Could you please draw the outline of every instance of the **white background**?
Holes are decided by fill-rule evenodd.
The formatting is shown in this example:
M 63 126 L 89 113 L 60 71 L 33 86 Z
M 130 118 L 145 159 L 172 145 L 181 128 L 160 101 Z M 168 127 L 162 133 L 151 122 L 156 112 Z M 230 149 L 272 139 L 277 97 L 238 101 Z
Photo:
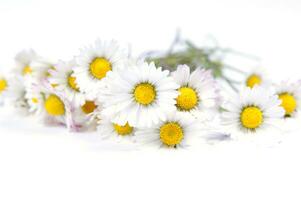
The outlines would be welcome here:
M 98 134 L 72 134 L 58 128 L 45 128 L 37 122 L 17 116 L 5 109 L 0 109 L 0 199 L 106 199 L 246 199 L 300 199 L 301 164 L 299 163 L 301 138 L 297 131 L 285 137 L 280 145 L 266 147 L 241 144 L 237 142 L 225 142 L 213 145 L 205 145 L 192 149 L 176 151 L 152 150 L 138 150 L 133 146 L 100 141 Z M 49 1 L 25 0 L 0 0 L 0 71 L 9 71 L 13 65 L 13 57 L 20 49 L 31 47 L 42 55 L 52 58 L 68 59 L 78 53 L 78 48 L 98 37 L 102 39 L 117 39 L 124 44 L 131 44 L 133 52 L 137 55 L 142 52 L 155 49 L 161 50 L 167 48 L 173 38 L 176 29 L 180 27 L 183 35 L 201 45 L 208 34 L 214 35 L 222 47 L 229 47 L 260 56 L 262 60 L 261 65 L 266 67 L 271 79 L 278 80 L 301 77 L 300 69 L 301 63 L 300 59 L 301 35 L 300 23 L 301 19 L 301 2 L 297 0 L 261 0 L 245 1 L 241 0 L 165 1 L 160 0 L 144 1 L 118 1 L 114 0 L 106 1 L 70 1 L 55 0 Z

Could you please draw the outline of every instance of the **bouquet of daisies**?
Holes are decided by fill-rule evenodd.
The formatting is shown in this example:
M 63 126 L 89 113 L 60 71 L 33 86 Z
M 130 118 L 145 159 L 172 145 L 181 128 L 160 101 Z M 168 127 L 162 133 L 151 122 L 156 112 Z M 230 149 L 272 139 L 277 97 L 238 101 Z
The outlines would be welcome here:
M 228 69 L 241 73 L 239 68 L 234 68 L 226 64 L 215 55 L 227 50 L 215 48 L 199 48 L 186 41 L 183 48 L 175 51 L 174 45 L 167 53 L 156 55 L 152 53 L 136 58 L 131 56 L 114 41 L 104 41 L 96 40 L 94 44 L 81 49 L 79 54 L 69 61 L 50 61 L 38 55 L 32 50 L 23 50 L 15 56 L 16 65 L 12 73 L 7 76 L 0 75 L 0 102 L 5 103 L 12 103 L 17 110 L 28 115 L 33 115 L 51 125 L 63 125 L 73 132 L 96 131 L 105 138 L 131 138 L 134 142 L 151 143 L 165 147 L 184 147 L 190 144 L 197 137 L 207 135 L 216 131 L 222 126 L 224 130 L 229 130 L 230 137 L 259 135 L 261 131 L 269 127 L 274 128 L 280 122 L 289 118 L 296 118 L 301 104 L 301 91 L 300 82 L 283 82 L 279 84 L 273 84 L 265 80 L 261 70 L 255 70 L 244 76 L 244 82 L 237 82 L 223 72 Z M 225 93 L 224 89 L 227 85 L 234 90 Z

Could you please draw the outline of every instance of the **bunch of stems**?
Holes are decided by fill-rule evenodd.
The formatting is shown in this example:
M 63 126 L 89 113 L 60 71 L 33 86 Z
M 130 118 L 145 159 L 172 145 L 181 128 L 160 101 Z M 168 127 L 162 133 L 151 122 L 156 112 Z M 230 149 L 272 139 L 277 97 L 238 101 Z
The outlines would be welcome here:
M 144 55 L 144 58 L 149 62 L 154 62 L 158 66 L 162 66 L 162 67 L 171 71 L 175 70 L 178 65 L 185 64 L 189 66 L 193 71 L 196 67 L 201 66 L 212 71 L 213 76 L 220 79 L 224 80 L 233 90 L 237 91 L 236 85 L 241 83 L 240 82 L 232 79 L 223 72 L 227 69 L 243 75 L 247 73 L 238 68 L 225 63 L 222 58 L 227 54 L 234 54 L 252 59 L 258 60 L 259 58 L 249 55 L 227 48 L 222 48 L 218 46 L 210 47 L 199 47 L 195 45 L 189 40 L 182 40 L 177 32 L 176 36 L 170 47 L 167 51 L 163 53 L 153 52 L 149 52 Z

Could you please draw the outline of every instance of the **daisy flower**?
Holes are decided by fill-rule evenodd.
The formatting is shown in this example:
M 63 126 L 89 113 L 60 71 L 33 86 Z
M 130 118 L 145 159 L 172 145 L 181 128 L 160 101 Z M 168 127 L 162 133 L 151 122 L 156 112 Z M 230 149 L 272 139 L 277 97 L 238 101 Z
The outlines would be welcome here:
M 242 131 L 246 133 L 254 133 L 269 127 L 276 125 L 279 120 L 284 114 L 284 110 L 280 106 L 281 102 L 276 95 L 269 90 L 257 86 L 253 88 L 244 88 L 238 95 L 233 95 L 231 99 L 223 105 L 224 113 L 221 115 L 225 125 L 227 125 L 231 127 L 240 129 L 239 133 Z
M 281 105 L 285 111 L 284 117 L 294 117 L 297 113 L 301 106 L 301 88 L 300 83 L 293 83 L 288 81 L 284 81 L 277 85 L 276 86 L 276 93 L 281 101 Z
M 125 53 L 123 52 L 115 41 L 105 42 L 99 41 L 101 40 L 96 40 L 95 44 L 81 49 L 80 54 L 76 59 L 77 66 L 74 69 L 74 76 L 76 79 L 79 89 L 82 91 L 90 94 L 91 92 L 94 93 L 95 89 L 103 86 L 103 81 L 109 72 L 116 69 L 123 68 L 127 57 Z
M 217 109 L 220 101 L 220 98 L 217 84 L 212 75 L 211 71 L 199 68 L 198 68 L 190 74 L 190 68 L 186 65 L 179 65 L 176 71 L 171 74 L 174 79 L 176 83 L 180 85 L 179 92 L 179 94 L 176 99 L 176 106 L 179 111 L 188 112 L 194 114 L 197 112 L 206 110 L 207 109 Z
M 60 61 L 58 63 L 55 67 L 55 69 L 53 69 L 49 70 L 49 82 L 58 90 L 62 92 L 66 95 L 67 100 L 74 104 L 75 107 L 82 106 L 85 102 L 85 95 L 81 92 L 80 92 L 76 79 L 74 75 L 73 69 L 76 65 L 74 61 L 72 60 L 68 62 Z
M 104 118 L 100 120 L 99 121 L 97 128 L 97 131 L 101 134 L 103 138 L 107 139 L 108 138 L 117 138 L 117 140 L 120 140 L 124 138 L 131 138 L 135 135 L 136 129 L 128 123 L 124 124 L 126 125 L 121 125 L 111 122 L 112 121 L 108 118 Z
M 265 70 L 261 67 L 256 67 L 258 68 L 254 68 L 247 76 L 245 80 L 245 86 L 251 88 L 252 88 L 257 85 L 258 86 L 264 86 L 268 84 L 268 81 L 266 79 Z
M 29 112 L 32 113 L 39 114 L 42 112 L 43 108 L 43 95 L 41 92 L 41 91 L 38 80 L 33 78 L 28 78 L 27 82 L 26 80 L 25 83 L 25 98 L 29 108 Z
M 27 101 L 25 97 L 26 93 L 26 90 L 24 84 L 29 80 L 20 76 L 14 76 L 7 80 L 8 81 L 8 85 L 7 94 L 8 103 L 18 110 L 20 113 L 24 114 L 28 114 L 28 106 Z
M 32 65 L 32 62 L 39 57 L 34 50 L 30 49 L 26 50 L 24 50 L 18 53 L 15 58 L 16 66 L 14 70 L 15 74 L 19 76 L 26 76 L 31 75 L 38 72 L 36 70 Z
M 100 119 L 100 115 L 102 108 L 100 103 L 96 100 L 90 100 L 86 99 L 84 102 L 84 104 L 78 107 L 76 107 L 72 113 L 73 117 L 74 120 L 79 127 L 81 127 L 81 130 L 85 130 L 88 129 L 92 130 L 96 128 L 97 123 Z
M 106 83 L 107 87 L 101 91 L 103 93 L 99 96 L 99 100 L 104 106 L 103 114 L 111 117 L 112 121 L 120 125 L 124 125 L 128 123 L 136 127 L 149 127 L 159 122 L 159 120 L 166 120 L 166 113 L 176 110 L 175 103 L 176 103 L 175 99 L 178 95 L 177 89 L 179 87 L 169 75 L 169 71 L 162 71 L 162 68 L 158 68 L 152 63 L 150 64 L 146 63 L 142 63 L 137 65 L 131 66 L 121 70 L 117 70 L 109 75 Z
M 56 66 L 55 68 L 56 63 L 55 61 L 51 61 L 51 60 L 39 57 L 33 61 L 31 65 L 36 71 L 35 75 L 33 76 L 41 82 L 45 79 L 47 79 L 51 77 L 50 70 L 56 70 Z
M 65 94 L 53 88 L 49 82 L 44 81 L 42 85 L 42 89 L 41 89 L 43 96 L 43 101 L 41 102 L 43 106 L 43 110 L 42 110 L 41 114 L 46 123 L 55 124 L 66 125 L 69 130 L 73 131 L 77 131 L 78 129 L 72 117 L 72 112 L 74 108 L 70 102 L 66 98 Z
M 195 137 L 200 131 L 200 126 L 196 119 L 187 113 L 186 113 L 176 111 L 168 114 L 166 119 L 161 121 L 157 124 L 149 128 L 144 129 L 140 129 L 136 131 L 136 138 L 137 142 L 142 143 L 150 143 L 156 145 L 160 147 L 171 147 L 175 148 L 180 147 L 187 147 L 188 145 Z

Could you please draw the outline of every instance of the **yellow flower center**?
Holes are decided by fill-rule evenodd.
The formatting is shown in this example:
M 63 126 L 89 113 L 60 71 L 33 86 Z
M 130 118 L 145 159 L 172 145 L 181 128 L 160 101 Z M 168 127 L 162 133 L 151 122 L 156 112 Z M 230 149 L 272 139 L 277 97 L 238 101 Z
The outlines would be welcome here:
M 36 104 L 38 103 L 38 99 L 36 98 L 32 98 L 32 102 Z
M 97 107 L 97 105 L 92 101 L 86 101 L 85 103 L 81 108 L 82 110 L 85 114 L 89 114 L 93 112 Z
M 198 98 L 197 94 L 195 90 L 189 87 L 181 87 L 179 90 L 180 93 L 176 100 L 176 106 L 181 110 L 188 111 L 196 107 L 198 103 Z
M 250 76 L 249 76 L 247 80 L 246 79 L 246 84 L 248 87 L 252 88 L 256 85 L 260 85 L 262 81 L 261 77 L 255 74 L 254 74 Z
M 263 114 L 261 110 L 257 107 L 253 106 L 249 106 L 249 107 L 244 108 L 242 112 L 241 113 L 240 119 L 242 124 L 245 128 L 251 129 L 255 129 L 259 127 L 262 124 L 263 120 Z
M 45 100 L 45 104 L 44 105 L 46 110 L 49 115 L 53 116 L 57 116 L 64 115 L 65 113 L 65 107 L 63 101 L 57 96 L 53 94 L 52 95 L 48 95 L 50 96 Z
M 134 90 L 134 97 L 136 101 L 137 102 L 145 106 L 150 104 L 154 101 L 156 97 L 156 93 L 155 89 L 153 85 L 149 83 L 141 83 L 137 85 Z
M 27 75 L 32 73 L 32 68 L 31 67 L 27 65 L 27 66 L 24 67 L 22 73 L 23 75 Z
M 107 72 L 112 70 L 111 64 L 107 59 L 103 58 L 95 58 L 90 65 L 90 71 L 93 76 L 98 79 L 101 79 L 105 77 L 107 73 Z
M 0 79 L 0 93 L 4 91 L 7 87 L 7 81 L 4 79 Z
M 133 127 L 132 127 L 127 123 L 123 126 L 121 126 L 117 124 L 113 124 L 114 128 L 117 133 L 118 134 L 123 136 L 131 134 L 133 131 Z
M 68 77 L 68 83 L 69 87 L 78 92 L 79 92 L 79 89 L 76 82 L 76 78 L 71 75 Z
M 174 146 L 178 145 L 183 140 L 184 136 L 183 131 L 181 127 L 178 123 L 172 122 L 168 122 L 160 127 L 160 139 L 162 143 L 166 145 L 171 147 Z
M 291 114 L 295 111 L 297 106 L 297 102 L 294 96 L 288 93 L 281 93 L 283 94 L 279 94 L 279 98 L 282 102 L 281 105 L 284 109 L 286 113 L 285 115 L 287 116 L 291 116 Z

